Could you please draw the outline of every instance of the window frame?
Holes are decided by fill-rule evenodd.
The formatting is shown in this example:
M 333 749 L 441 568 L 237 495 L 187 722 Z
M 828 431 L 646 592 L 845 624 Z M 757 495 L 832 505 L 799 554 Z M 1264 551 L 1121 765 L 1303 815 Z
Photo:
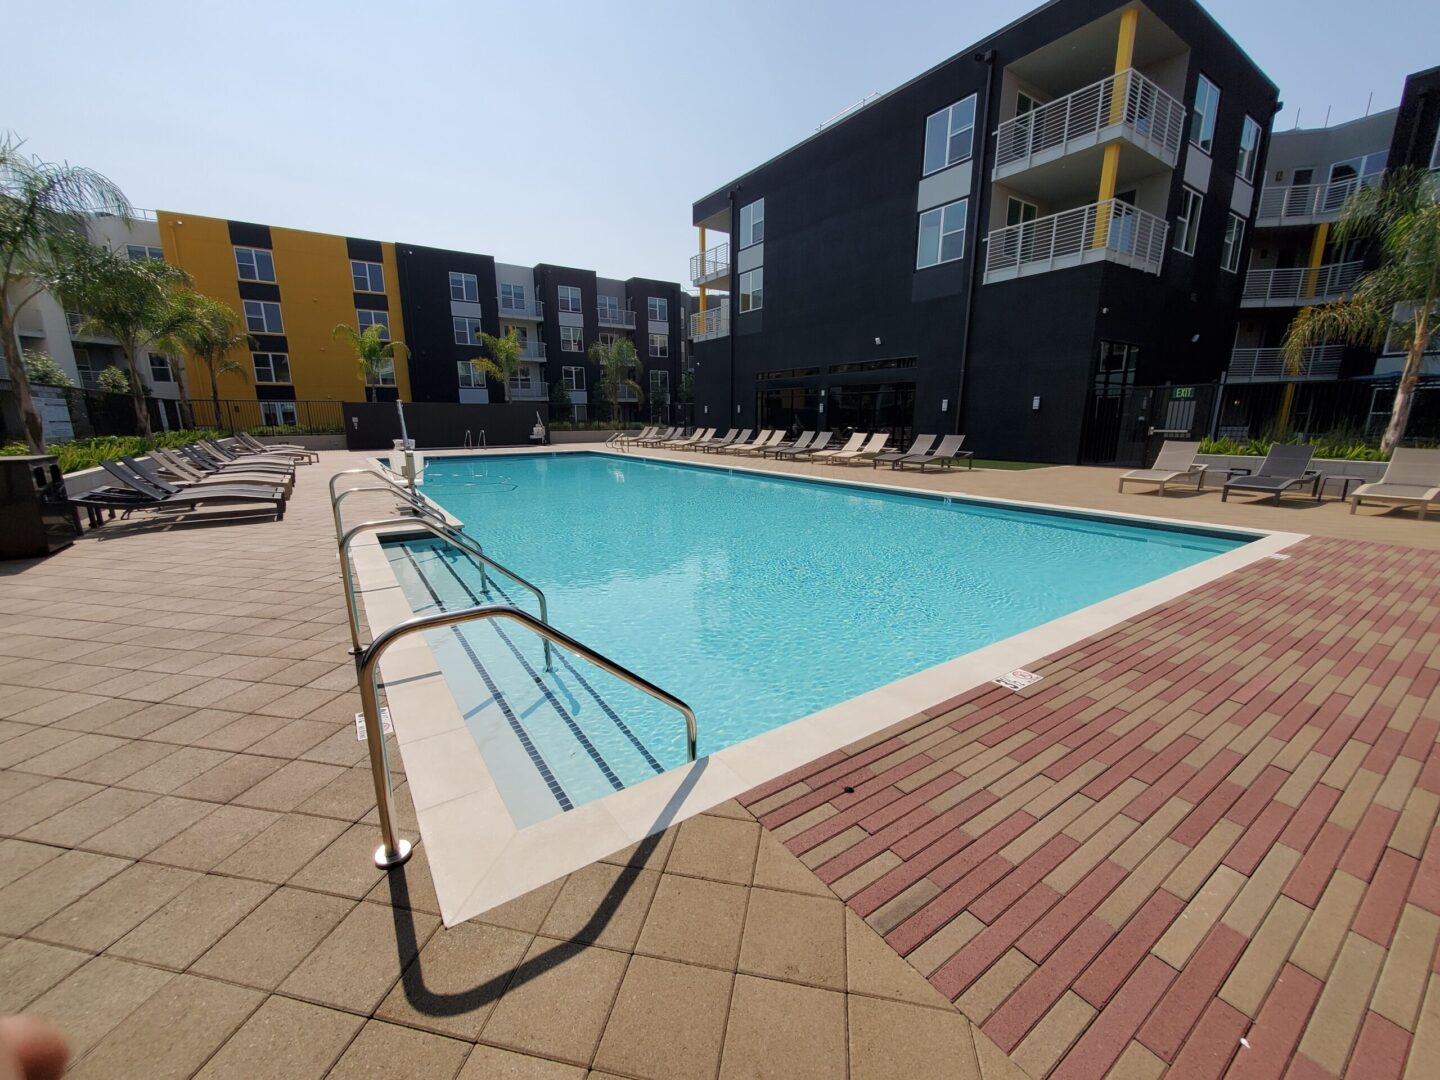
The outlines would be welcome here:
M 238 281 L 275 284 L 277 280 L 273 250 L 239 245 L 232 245 Z M 250 256 L 250 260 L 255 276 L 246 276 L 241 260 L 242 252 Z M 261 272 L 260 261 L 256 256 L 263 256 L 269 265 L 269 277 L 259 276 Z
M 649 333 L 648 354 L 650 358 L 669 359 L 669 334 Z M 660 351 L 657 351 L 657 343 L 660 347 Z
M 1243 245 L 1245 234 L 1246 220 L 1233 212 L 1228 212 L 1225 234 L 1222 243 L 1220 266 L 1223 271 L 1238 275 L 1243 252 Z
M 975 151 L 975 131 L 977 124 L 977 94 L 973 93 L 929 114 L 925 119 L 922 152 L 922 177 L 929 176 L 957 165 L 973 160 Z M 934 121 L 943 115 L 945 119 L 944 126 L 944 163 L 931 166 L 931 139 L 938 129 L 932 127 Z M 969 148 L 962 156 L 951 158 L 952 144 L 955 137 L 964 132 L 969 132 Z M 954 126 L 955 110 L 969 105 L 969 122 L 957 130 Z
M 457 271 L 448 271 L 448 277 L 451 302 L 479 303 L 478 278 L 477 274 Z M 458 283 L 461 295 L 455 295 Z
M 391 340 L 391 330 L 388 310 L 378 309 L 356 309 L 356 314 L 358 329 L 363 334 L 369 325 L 380 325 L 384 326 L 384 332 L 381 336 L 381 340 L 386 341 Z M 369 316 L 369 321 L 366 320 L 365 316 Z
M 576 392 L 587 392 L 586 384 L 585 367 L 577 365 L 571 366 L 562 366 L 562 385 L 567 391 Z
M 168 357 L 159 353 L 147 352 L 147 358 L 152 383 L 177 383 L 174 367 Z M 157 361 L 162 366 L 165 373 L 163 377 L 157 375 L 156 370 Z
M 557 311 L 574 314 L 583 314 L 583 292 L 580 286 L 564 285 L 557 285 Z
M 1199 225 L 1204 203 L 1204 194 L 1187 185 L 1182 185 L 1180 206 L 1177 208 L 1174 250 L 1190 257 L 1194 257 L 1198 242 Z M 1191 213 L 1186 213 L 1187 206 Z
M 764 282 L 763 284 L 764 267 L 760 266 L 739 274 L 737 283 L 738 289 L 738 309 L 740 313 L 748 313 L 763 310 Z M 758 289 L 748 282 L 758 281 Z
M 477 371 L 470 360 L 456 360 L 458 387 L 462 389 L 488 389 L 488 380 L 484 373 Z
M 612 323 L 620 323 L 620 313 L 622 309 L 619 298 L 608 294 L 597 294 L 597 316 L 601 319 L 607 319 Z
M 353 291 L 368 294 L 382 295 L 386 293 L 383 263 L 372 262 L 368 260 L 352 259 L 350 261 Z M 357 268 L 364 268 L 365 288 L 359 284 L 360 274 Z M 373 276 L 378 272 L 379 278 L 379 288 L 375 287 Z
M 503 281 L 499 286 L 500 293 L 499 298 L 500 305 L 503 310 L 514 311 L 527 311 L 529 302 L 527 298 L 527 291 L 525 285 Z M 507 304 L 505 298 L 506 289 L 511 291 L 511 302 Z
M 764 242 L 765 224 L 765 198 L 761 197 L 740 208 L 739 221 L 740 228 L 738 248 L 743 249 Z
M 395 361 L 393 356 L 380 360 L 380 370 L 377 372 L 365 371 L 365 386 L 370 387 L 392 387 L 397 386 Z
M 654 369 L 649 372 L 649 384 L 650 400 L 653 405 L 659 398 L 661 404 L 668 404 L 670 400 L 669 371 L 665 369 Z M 657 390 L 657 383 L 661 384 Z
M 259 402 L 262 425 L 272 427 L 283 427 L 298 426 L 297 402 L 290 400 L 263 400 Z
M 916 271 L 963 260 L 968 255 L 968 196 L 936 207 L 932 207 L 918 213 L 917 218 L 916 251 Z M 936 240 L 935 261 L 924 262 L 925 225 L 926 219 L 939 214 L 939 229 Z M 946 239 L 957 234 L 961 237 L 960 253 L 949 258 L 943 257 Z M 959 207 L 960 228 L 947 228 L 949 210 Z
M 482 321 L 479 317 L 461 316 L 452 316 L 452 337 L 455 344 L 472 347 L 478 347 L 482 344 L 476 332 L 482 330 Z M 461 340 L 461 331 L 460 327 L 461 323 L 465 324 L 465 332 L 468 340 Z
M 1220 87 L 1201 72 L 1197 77 L 1197 82 L 1191 106 L 1191 122 L 1188 134 L 1189 142 L 1202 152 L 1213 156 L 1214 141 L 1217 127 L 1219 106 L 1222 92 Z M 1209 110 L 1201 110 L 1201 87 L 1208 87 L 1213 94 L 1208 103 Z
M 252 367 L 257 385 L 293 385 L 293 378 L 288 353 L 284 352 L 260 350 L 251 352 Z M 266 357 L 264 366 L 269 377 L 262 375 L 259 357 Z M 277 360 L 283 367 L 284 378 L 277 378 Z
M 669 322 L 668 298 L 651 296 L 647 300 L 647 316 L 649 322 Z
M 242 299 L 242 310 L 249 333 L 277 335 L 284 334 L 284 321 L 280 303 L 277 301 Z M 252 322 L 252 304 L 258 309 L 261 325 L 257 327 Z M 268 316 L 272 309 L 276 319 L 276 326 L 271 328 Z
M 1263 138 L 1263 129 L 1257 120 L 1247 114 L 1243 117 L 1239 149 L 1237 154 L 1236 173 L 1245 183 L 1254 185 L 1258 169 L 1260 145 Z M 1247 148 L 1246 141 L 1253 131 L 1254 144 Z
M 132 262 L 148 261 L 164 261 L 163 248 L 154 246 L 142 244 L 126 244 L 127 259 Z M 141 252 L 140 256 L 135 255 L 137 251 Z
M 583 327 L 560 326 L 560 351 L 584 354 Z M 566 343 L 574 343 L 572 347 Z

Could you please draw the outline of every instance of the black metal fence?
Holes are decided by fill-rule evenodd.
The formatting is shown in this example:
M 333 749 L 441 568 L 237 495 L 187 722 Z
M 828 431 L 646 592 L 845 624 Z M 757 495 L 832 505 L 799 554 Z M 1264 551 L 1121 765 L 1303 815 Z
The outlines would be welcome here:
M 187 426 L 216 428 L 233 432 L 244 432 L 259 435 L 337 434 L 344 431 L 343 403 L 335 400 L 263 401 L 239 399 L 221 399 L 218 403 L 209 399 L 192 399 L 188 405 Z

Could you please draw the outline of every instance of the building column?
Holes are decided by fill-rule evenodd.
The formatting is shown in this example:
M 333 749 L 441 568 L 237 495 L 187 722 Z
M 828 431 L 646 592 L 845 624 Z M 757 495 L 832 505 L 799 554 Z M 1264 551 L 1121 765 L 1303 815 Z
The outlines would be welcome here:
M 699 226 L 699 252 L 702 260 L 701 269 L 701 276 L 704 277 L 704 255 L 706 250 L 707 234 L 706 226 L 703 224 Z M 699 313 L 701 317 L 701 325 L 704 326 L 704 318 L 707 308 L 707 287 L 702 283 L 699 287 Z
M 1121 13 L 1114 70 L 1115 79 L 1112 86 L 1109 120 L 1112 124 L 1122 122 L 1124 117 L 1127 86 L 1122 74 L 1132 67 L 1138 19 L 1138 9 L 1130 8 Z M 1105 147 L 1097 203 L 1105 204 L 1097 208 L 1091 247 L 1102 248 L 1107 245 L 1110 221 L 1110 202 L 1115 196 L 1118 177 L 1120 149 L 1119 143 L 1113 142 Z

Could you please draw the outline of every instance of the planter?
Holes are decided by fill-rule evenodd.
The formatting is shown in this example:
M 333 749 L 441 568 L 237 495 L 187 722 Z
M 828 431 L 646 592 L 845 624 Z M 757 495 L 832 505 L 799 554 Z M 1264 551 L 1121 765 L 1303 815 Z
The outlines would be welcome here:
M 603 443 L 617 433 L 618 429 L 563 431 L 552 429 L 548 432 L 550 444 L 597 443 Z
M 1311 467 L 1321 472 L 1324 477 L 1342 475 L 1364 477 L 1367 481 L 1378 481 L 1383 475 L 1388 463 L 1377 461 L 1355 461 L 1343 459 L 1317 459 L 1312 462 Z M 1247 455 L 1198 454 L 1196 458 L 1197 462 L 1206 464 L 1213 476 L 1207 476 L 1207 485 L 1218 486 L 1217 476 L 1223 476 L 1223 470 L 1230 468 L 1245 468 L 1255 471 L 1265 459 L 1260 455 Z

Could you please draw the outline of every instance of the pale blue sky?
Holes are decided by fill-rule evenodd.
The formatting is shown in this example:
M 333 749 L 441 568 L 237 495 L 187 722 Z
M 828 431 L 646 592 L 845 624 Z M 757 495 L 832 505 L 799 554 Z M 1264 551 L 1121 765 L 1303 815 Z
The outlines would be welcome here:
M 23 135 L 36 155 L 91 165 L 119 182 L 135 204 L 381 239 L 480 251 L 520 264 L 547 261 L 594 268 L 607 275 L 683 279 L 696 235 L 690 224 L 690 202 L 811 133 L 820 122 L 871 92 L 888 90 L 1037 6 L 1030 0 L 870 0 L 726 0 L 722 3 L 602 2 L 331 2 L 250 0 L 242 3 L 70 1 L 14 7 L 3 19 L 8 44 L 0 71 L 0 127 Z M 1275 127 L 1312 126 L 1354 118 L 1398 103 L 1404 74 L 1439 63 L 1431 1 L 1393 0 L 1367 6 L 1344 0 L 1210 0 L 1207 7 L 1280 87 L 1286 107 Z

